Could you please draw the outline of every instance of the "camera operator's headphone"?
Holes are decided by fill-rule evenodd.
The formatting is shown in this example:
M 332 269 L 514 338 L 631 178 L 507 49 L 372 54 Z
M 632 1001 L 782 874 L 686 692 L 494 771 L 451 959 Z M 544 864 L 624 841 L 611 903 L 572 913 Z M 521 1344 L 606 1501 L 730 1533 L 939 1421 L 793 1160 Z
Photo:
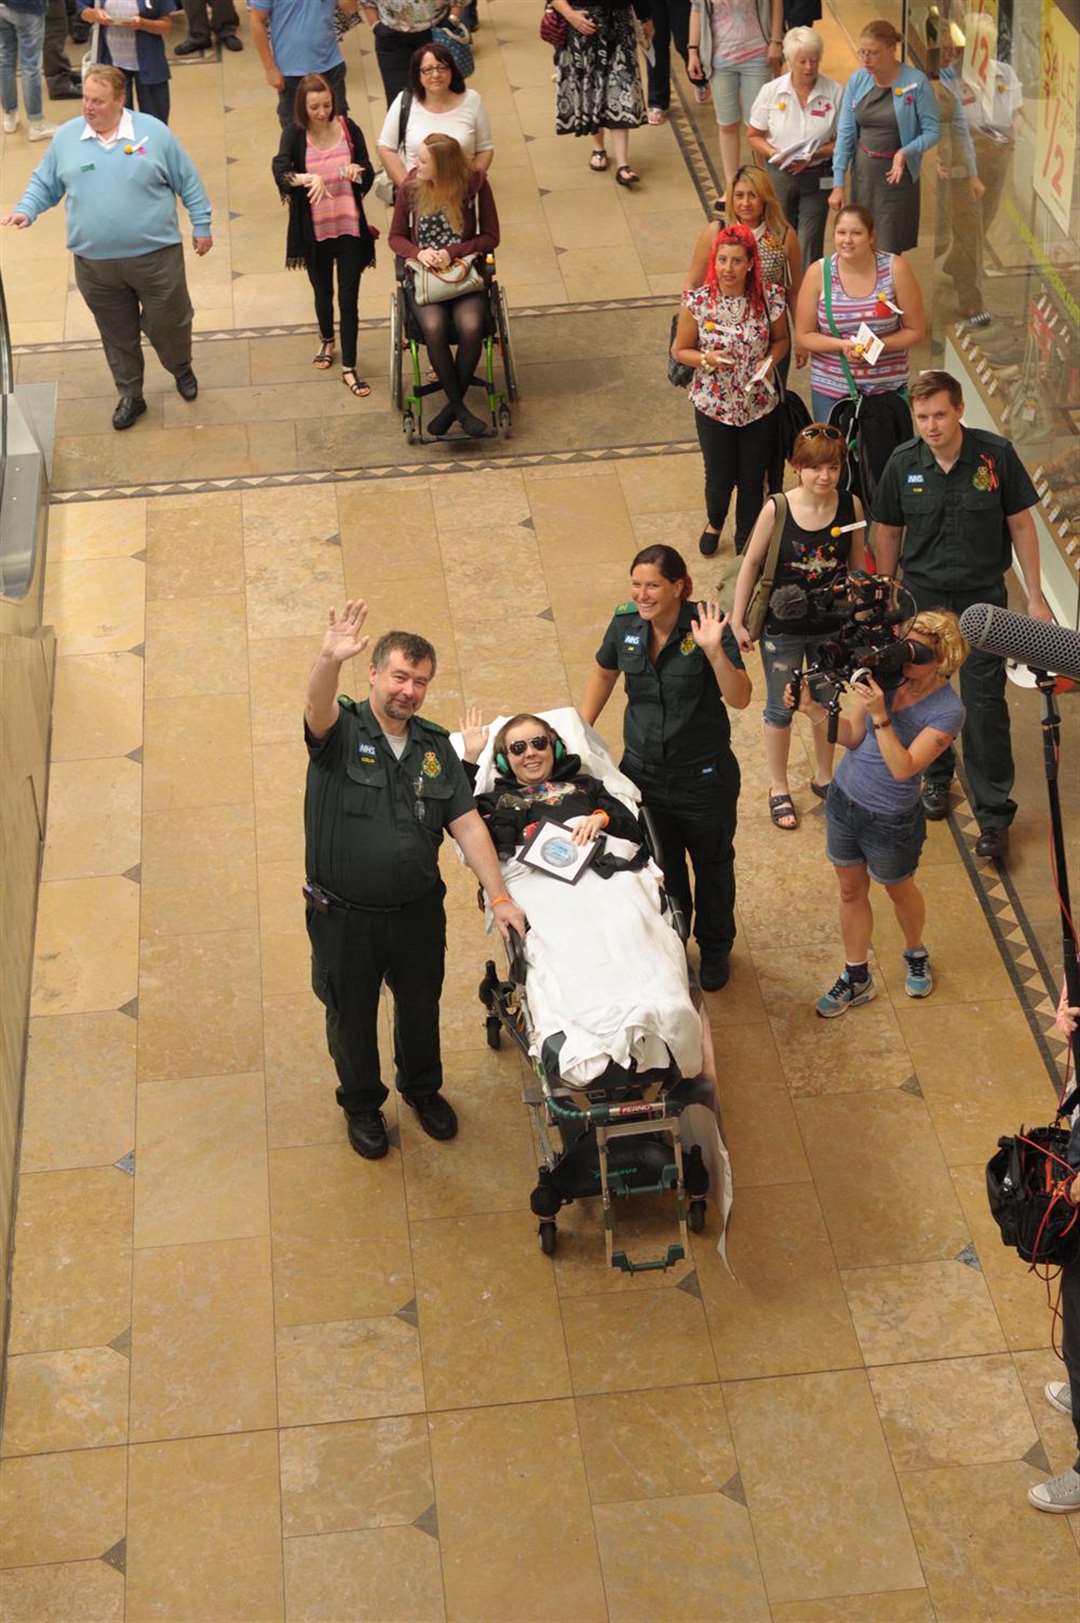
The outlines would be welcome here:
M 556 765 L 566 754 L 565 746 L 560 736 L 549 729 L 549 739 L 553 748 L 554 761 Z M 504 776 L 510 775 L 511 771 L 509 762 L 503 751 L 495 752 L 493 759 L 496 770 Z M 548 725 L 541 721 L 541 725 Z

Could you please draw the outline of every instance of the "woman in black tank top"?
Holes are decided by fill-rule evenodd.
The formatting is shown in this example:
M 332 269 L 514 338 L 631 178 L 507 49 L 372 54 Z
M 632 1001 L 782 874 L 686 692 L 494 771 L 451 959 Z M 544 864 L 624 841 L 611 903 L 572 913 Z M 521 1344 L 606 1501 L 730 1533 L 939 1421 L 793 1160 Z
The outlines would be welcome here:
M 800 618 L 797 592 L 826 587 L 863 567 L 865 531 L 861 503 L 848 492 L 837 491 L 846 451 L 838 430 L 814 423 L 797 435 L 791 458 L 799 483 L 787 493 L 788 511 L 781 539 L 777 573 L 760 647 L 767 689 L 764 713 L 764 744 L 770 779 L 769 812 L 776 827 L 793 832 L 799 824 L 788 783 L 792 712 L 784 705 L 783 691 L 796 672 L 812 662 L 820 640 L 786 629 L 784 618 L 774 611 L 786 600 L 792 611 L 786 623 L 797 626 Z M 770 496 L 758 518 L 747 545 L 735 593 L 730 625 L 743 653 L 754 647 L 743 620 L 754 584 L 764 568 L 775 523 L 775 506 Z M 823 729 L 813 729 L 816 774 L 809 782 L 814 792 L 823 798 L 831 777 L 833 750 Z M 778 601 L 780 589 L 788 589 Z

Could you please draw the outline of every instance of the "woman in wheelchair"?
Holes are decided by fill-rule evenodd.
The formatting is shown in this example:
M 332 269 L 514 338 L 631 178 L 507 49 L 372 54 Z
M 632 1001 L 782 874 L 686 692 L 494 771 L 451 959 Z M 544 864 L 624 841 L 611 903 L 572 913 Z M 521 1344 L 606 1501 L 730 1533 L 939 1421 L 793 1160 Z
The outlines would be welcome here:
M 575 844 L 588 844 L 601 832 L 638 843 L 642 836 L 637 817 L 604 787 L 601 781 L 581 771 L 581 758 L 567 752 L 562 740 L 546 721 L 530 714 L 518 714 L 501 728 L 494 743 L 494 763 L 498 777 L 492 790 L 477 797 L 477 807 L 488 826 L 500 860 L 511 858 L 532 824 L 546 820 L 567 824 L 573 818 L 581 819 L 572 832 Z M 478 713 L 470 710 L 462 725 L 465 771 L 475 783 L 478 757 L 486 742 L 488 729 L 480 725 Z
M 391 250 L 401 259 L 418 261 L 421 266 L 437 272 L 447 270 L 456 260 L 482 258 L 499 244 L 499 225 L 492 192 L 485 176 L 473 169 L 455 138 L 435 133 L 426 137 L 417 150 L 416 165 L 398 189 L 389 235 Z M 410 310 L 423 335 L 431 363 L 448 400 L 427 429 L 432 436 L 446 435 L 456 419 L 468 435 L 479 438 L 488 432 L 487 425 L 468 409 L 464 399 L 475 372 L 483 344 L 487 306 L 486 290 L 470 291 L 435 302 L 417 304 L 411 275 L 404 283 Z M 451 348 L 457 342 L 456 364 Z

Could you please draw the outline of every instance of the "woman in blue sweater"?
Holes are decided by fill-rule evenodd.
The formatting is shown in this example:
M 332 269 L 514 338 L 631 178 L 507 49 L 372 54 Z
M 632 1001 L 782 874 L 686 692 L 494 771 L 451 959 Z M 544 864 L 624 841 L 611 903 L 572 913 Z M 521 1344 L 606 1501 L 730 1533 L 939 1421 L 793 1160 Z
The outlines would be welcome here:
M 872 20 L 860 35 L 858 54 L 862 65 L 846 85 L 839 113 L 833 161 L 834 188 L 829 197 L 830 207 L 838 211 L 843 205 L 845 180 L 851 178 L 851 201 L 868 209 L 874 216 L 878 250 L 892 254 L 905 253 L 917 245 L 920 207 L 919 175 L 922 155 L 937 144 L 939 137 L 939 113 L 932 86 L 922 71 L 897 59 L 896 48 L 902 38 L 890 22 Z
M 99 28 L 97 62 L 120 68 L 127 82 L 125 105 L 133 107 L 133 91 L 137 92 L 139 110 L 168 124 L 170 111 L 170 73 L 165 50 L 165 38 L 171 29 L 171 14 L 178 9 L 177 0 L 105 0 L 102 6 L 87 7 L 80 12 L 83 20 Z

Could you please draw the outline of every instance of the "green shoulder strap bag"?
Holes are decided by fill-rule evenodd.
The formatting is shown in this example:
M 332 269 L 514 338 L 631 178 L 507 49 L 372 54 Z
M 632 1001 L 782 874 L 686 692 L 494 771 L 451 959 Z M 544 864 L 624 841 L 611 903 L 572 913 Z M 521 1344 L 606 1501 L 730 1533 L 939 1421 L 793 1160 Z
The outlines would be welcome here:
M 744 620 L 747 631 L 755 642 L 760 639 L 766 620 L 779 563 L 780 545 L 788 511 L 788 503 L 785 493 L 772 493 L 775 513 L 772 535 L 761 572 L 751 591 Z M 737 554 L 725 562 L 718 584 L 718 600 L 724 615 L 730 615 L 733 609 L 736 585 L 744 560 L 744 554 Z

